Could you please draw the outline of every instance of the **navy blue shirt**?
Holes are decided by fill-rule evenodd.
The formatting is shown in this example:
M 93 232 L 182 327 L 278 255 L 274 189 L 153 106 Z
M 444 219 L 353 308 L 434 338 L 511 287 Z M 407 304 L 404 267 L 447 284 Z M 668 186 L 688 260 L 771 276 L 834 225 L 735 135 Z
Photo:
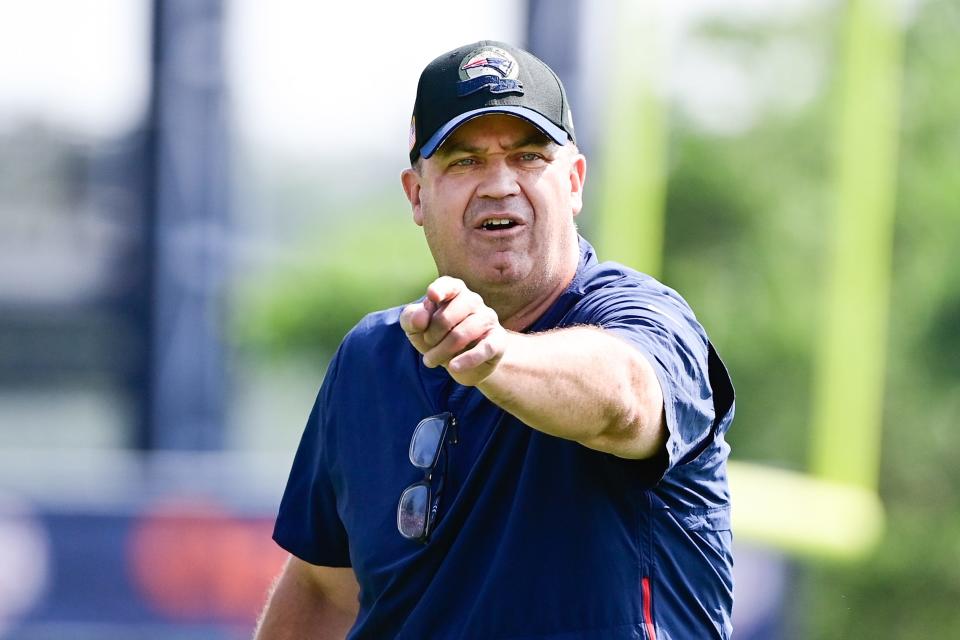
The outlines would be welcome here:
M 349 639 L 529 639 L 582 640 L 728 638 L 731 632 L 732 564 L 724 433 L 733 418 L 733 390 L 725 370 L 690 308 L 678 294 L 652 278 L 615 263 L 598 263 L 591 246 L 581 238 L 579 268 L 569 287 L 527 332 L 577 325 L 597 325 L 624 339 L 624 349 L 638 348 L 653 365 L 664 393 L 669 438 L 662 455 L 646 460 L 626 460 L 536 431 L 490 402 L 474 388 L 457 385 L 442 368 L 427 369 L 399 326 L 400 307 L 368 315 L 347 335 L 331 362 L 296 455 L 275 528 L 274 539 L 294 555 L 316 565 L 353 568 L 361 588 L 359 614 Z M 425 477 L 407 458 L 413 429 L 424 416 L 450 411 L 458 420 L 458 441 L 446 447 L 448 459 L 436 524 L 427 545 L 401 537 L 396 524 L 397 502 L 405 488 Z

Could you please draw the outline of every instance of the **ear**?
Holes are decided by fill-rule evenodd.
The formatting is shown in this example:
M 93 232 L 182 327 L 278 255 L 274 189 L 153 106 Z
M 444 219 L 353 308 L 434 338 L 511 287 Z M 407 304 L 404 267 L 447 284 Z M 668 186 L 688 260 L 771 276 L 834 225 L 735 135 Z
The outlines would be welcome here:
M 421 178 L 418 172 L 410 167 L 402 171 L 401 176 L 401 183 L 405 194 L 411 205 L 414 221 L 419 226 L 423 226 L 423 218 L 422 205 L 420 196 L 421 186 Z
M 582 194 L 586 176 L 586 160 L 584 156 L 578 153 L 571 158 L 570 173 L 571 201 L 572 212 L 574 216 L 578 215 L 582 208 L 583 204 Z

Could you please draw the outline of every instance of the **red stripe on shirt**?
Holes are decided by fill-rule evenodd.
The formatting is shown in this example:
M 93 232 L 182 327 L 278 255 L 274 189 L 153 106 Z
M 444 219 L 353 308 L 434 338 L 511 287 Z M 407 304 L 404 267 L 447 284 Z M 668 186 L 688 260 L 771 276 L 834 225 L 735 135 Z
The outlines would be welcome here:
M 656 640 L 655 629 L 652 614 L 652 602 L 649 578 L 643 576 L 642 581 L 642 598 L 644 625 L 646 629 L 646 635 L 649 640 Z

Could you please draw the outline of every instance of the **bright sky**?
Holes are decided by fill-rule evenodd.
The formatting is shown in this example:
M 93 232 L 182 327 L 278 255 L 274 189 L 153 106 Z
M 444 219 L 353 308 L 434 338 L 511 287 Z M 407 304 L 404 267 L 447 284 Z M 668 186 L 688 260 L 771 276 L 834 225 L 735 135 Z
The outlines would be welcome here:
M 297 0 L 226 0 L 228 23 L 227 61 L 232 112 L 244 134 L 260 142 L 291 149 L 338 148 L 345 144 L 383 144 L 385 137 L 394 148 L 405 148 L 409 115 L 419 72 L 435 55 L 466 42 L 487 38 L 517 41 L 522 38 L 521 4 L 511 0 L 487 0 L 480 11 L 473 4 L 430 0 L 414 2 L 321 2 Z M 149 1 L 139 0 L 0 0 L 0 128 L 15 118 L 45 119 L 97 138 L 125 131 L 143 112 L 146 88 Z
M 523 1 L 489 0 L 482 5 L 435 0 L 318 2 L 314 0 L 224 0 L 228 12 L 227 53 L 231 116 L 245 139 L 259 145 L 305 153 L 341 149 L 406 148 L 406 128 L 419 72 L 435 55 L 463 43 L 484 38 L 523 41 Z M 0 0 L 0 129 L 22 118 L 42 119 L 94 138 L 109 137 L 127 130 L 142 114 L 146 90 L 149 0 Z M 782 52 L 794 66 L 790 83 L 758 82 L 742 64 L 688 46 L 682 35 L 697 17 L 710 14 L 749 20 L 775 13 L 783 21 L 829 0 L 692 0 L 663 2 L 658 29 L 669 42 L 666 58 L 670 91 L 681 98 L 695 118 L 714 128 L 737 128 L 750 120 L 759 85 L 779 95 L 793 91 L 799 101 L 814 91 L 818 78 L 801 51 L 791 51 L 787 42 Z M 603 30 L 587 39 L 593 50 L 604 45 Z M 780 76 L 784 67 L 767 65 Z M 583 3 L 595 12 L 597 4 Z
M 69 127 L 79 133 L 110 135 L 127 129 L 141 115 L 146 88 L 147 1 L 143 0 L 0 0 L 0 128 L 5 128 L 13 118 L 52 121 Z
M 304 2 L 296 0 L 235 0 L 230 5 L 235 28 L 230 55 L 233 63 L 232 86 L 238 116 L 245 124 L 244 129 L 258 139 L 293 148 L 304 146 L 334 149 L 371 144 L 384 148 L 406 149 L 407 129 L 420 70 L 435 56 L 464 43 L 486 38 L 513 41 L 522 40 L 523 20 L 519 3 L 509 0 L 488 0 L 481 5 L 443 0 L 423 0 L 416 2 Z

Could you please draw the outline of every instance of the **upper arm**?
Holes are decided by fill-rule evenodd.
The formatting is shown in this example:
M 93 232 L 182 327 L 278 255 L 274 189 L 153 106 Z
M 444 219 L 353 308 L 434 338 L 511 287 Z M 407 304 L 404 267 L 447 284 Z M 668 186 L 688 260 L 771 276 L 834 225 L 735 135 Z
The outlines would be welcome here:
M 331 363 L 306 425 L 292 465 L 287 484 L 282 497 L 272 537 L 279 545 L 292 554 L 313 564 L 331 567 L 350 567 L 348 538 L 337 508 L 337 490 L 330 470 L 331 436 L 336 420 L 330 415 L 333 408 L 332 396 L 336 382 L 342 346 Z
M 663 449 L 667 441 L 669 433 L 667 428 L 665 408 L 665 395 L 653 364 L 641 351 L 628 346 L 622 353 L 626 356 L 626 385 L 623 389 L 623 398 L 620 404 L 626 412 L 618 419 L 618 426 L 608 434 L 617 440 L 617 444 L 606 449 L 618 457 L 630 459 L 644 459 L 653 457 Z M 629 342 L 615 332 L 604 331 L 608 335 L 624 344 Z
M 356 619 L 359 608 L 357 583 L 351 569 L 324 567 L 310 564 L 291 555 L 271 591 L 268 603 L 258 623 L 254 638 L 259 640 L 341 640 L 346 637 Z
M 732 389 L 725 370 L 717 357 L 712 357 L 710 343 L 693 313 L 679 295 L 656 282 L 624 277 L 615 284 L 592 291 L 579 304 L 580 320 L 599 326 L 633 346 L 651 367 L 662 391 L 666 441 L 663 450 L 666 456 L 666 468 L 683 463 L 697 456 L 718 432 L 717 419 L 727 414 L 727 389 Z M 719 387 L 721 398 L 715 394 L 715 387 Z
M 324 598 L 337 608 L 344 612 L 355 616 L 359 609 L 359 586 L 352 568 L 330 567 L 314 565 L 291 555 L 285 570 L 288 575 L 303 587 Z

